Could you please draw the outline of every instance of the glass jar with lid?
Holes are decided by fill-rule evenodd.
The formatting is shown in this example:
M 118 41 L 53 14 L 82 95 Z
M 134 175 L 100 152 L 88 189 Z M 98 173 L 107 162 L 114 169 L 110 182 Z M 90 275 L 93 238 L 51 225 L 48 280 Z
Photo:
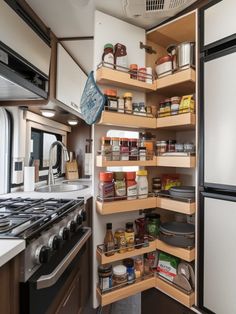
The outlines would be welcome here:
M 102 137 L 101 140 L 101 154 L 104 158 L 105 160 L 110 161 L 112 158 L 112 152 L 111 137 Z
M 104 90 L 104 94 L 106 97 L 106 101 L 105 108 L 110 111 L 118 111 L 118 103 L 117 90 L 113 89 L 106 89 Z
M 133 94 L 128 92 L 124 94 L 124 96 L 123 94 L 124 102 L 125 113 L 130 114 L 132 114 L 132 102 Z
M 123 284 L 127 283 L 127 268 L 123 265 L 117 265 L 113 267 L 113 282 L 114 286 L 122 285 Z
M 137 160 L 138 158 L 138 150 L 137 141 L 139 140 L 135 139 L 129 139 L 129 160 Z
M 156 152 L 157 156 L 161 155 L 167 152 L 167 141 L 157 141 L 156 144 Z
M 169 152 L 175 152 L 175 148 L 176 140 L 168 140 L 167 143 L 167 147 L 168 145 L 167 150 Z
M 175 115 L 179 113 L 179 109 L 181 98 L 182 97 L 176 96 L 174 97 L 172 97 L 171 100 L 171 115 Z
M 110 289 L 111 287 L 112 289 L 112 265 L 108 264 L 109 265 L 100 265 L 98 268 L 99 286 L 99 287 L 102 292 Z
M 164 100 L 165 104 L 164 116 L 170 116 L 171 114 L 171 100 L 172 99 L 168 98 Z
M 120 138 L 120 154 L 121 160 L 125 160 L 125 161 L 129 160 L 129 139 L 127 138 Z
M 112 159 L 113 161 L 117 161 L 120 160 L 120 139 L 117 137 L 113 137 L 111 138 L 112 150 Z

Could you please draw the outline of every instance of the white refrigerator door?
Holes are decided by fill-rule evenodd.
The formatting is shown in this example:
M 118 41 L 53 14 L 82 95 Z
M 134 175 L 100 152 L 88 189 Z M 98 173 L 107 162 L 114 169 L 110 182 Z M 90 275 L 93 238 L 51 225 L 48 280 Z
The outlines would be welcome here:
M 235 270 L 236 252 L 235 248 L 236 238 L 236 230 L 235 226 L 236 220 L 236 202 L 219 199 L 210 198 L 206 197 L 204 200 L 204 284 L 203 303 L 204 307 L 212 311 L 217 314 L 231 314 L 236 313 L 236 297 L 235 290 L 236 274 Z
M 204 11 L 204 45 L 208 45 L 232 35 L 236 33 L 236 18 L 235 20 L 236 0 L 222 0 Z
M 236 129 L 236 89 L 235 80 L 236 58 L 236 48 L 235 51 L 231 53 L 206 62 L 204 64 L 204 138 L 204 180 L 206 185 L 207 183 L 221 185 L 236 186 L 236 165 L 235 161 L 236 151 L 236 143 L 235 139 Z

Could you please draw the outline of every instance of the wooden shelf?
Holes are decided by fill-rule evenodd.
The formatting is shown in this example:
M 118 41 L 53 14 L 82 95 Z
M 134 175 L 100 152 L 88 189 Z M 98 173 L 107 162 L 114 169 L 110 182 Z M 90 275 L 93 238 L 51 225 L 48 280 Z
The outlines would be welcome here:
M 182 96 L 187 94 L 191 94 L 195 92 L 195 85 L 196 75 L 195 71 L 191 68 L 189 69 L 183 70 L 156 80 L 157 87 L 157 91 L 169 97 L 174 96 Z
M 193 113 L 182 113 L 184 114 L 173 115 L 165 117 L 157 118 L 157 123 L 156 127 L 157 129 L 164 128 L 178 129 L 194 129 L 196 124 L 196 115 Z
M 156 249 L 164 252 L 169 254 L 180 258 L 186 261 L 190 262 L 194 260 L 195 258 L 195 248 L 189 249 L 182 248 L 173 246 L 171 246 L 162 241 L 158 239 L 156 239 Z
M 195 156 L 157 156 L 156 158 L 157 166 L 171 167 L 190 168 L 194 168 L 196 164 L 196 160 Z
M 159 277 L 156 277 L 156 288 L 162 292 L 173 298 L 180 303 L 190 308 L 195 302 L 195 293 L 193 292 L 189 295 L 176 288 L 175 286 L 170 283 L 167 282 Z
M 129 161 L 131 160 L 125 161 L 122 160 L 118 161 L 107 161 L 101 156 L 97 156 L 96 159 L 96 166 L 99 167 L 111 167 L 128 166 L 156 166 L 156 156 L 153 157 L 153 160 L 139 161 L 140 160 L 134 161 Z
M 156 203 L 157 207 L 164 209 L 188 215 L 190 215 L 194 214 L 196 209 L 196 205 L 195 202 L 189 203 L 191 202 L 184 202 L 171 199 L 167 197 L 157 197 L 157 199 Z
M 133 284 L 128 285 L 122 288 L 109 292 L 101 293 L 99 289 L 97 289 L 97 295 L 100 302 L 100 305 L 103 306 L 110 304 L 117 301 L 128 297 L 132 295 L 134 295 L 145 290 L 155 287 L 156 281 L 156 279 L 153 275 L 153 277 L 145 279 L 138 280 Z
M 156 127 L 156 118 L 147 117 L 143 116 L 136 116 L 138 115 L 120 113 L 107 111 L 103 111 L 100 120 L 97 124 L 102 125 L 112 125 L 131 128 L 140 128 L 155 129 Z
M 142 209 L 151 208 L 156 208 L 157 202 L 157 198 L 155 197 L 149 197 L 144 199 L 126 200 L 122 200 L 107 202 L 103 202 L 97 201 L 96 204 L 97 211 L 102 215 L 103 215 L 126 212 L 134 211 Z
M 129 88 L 130 89 L 139 91 L 148 92 L 155 91 L 156 89 L 156 82 L 152 83 L 154 84 L 150 84 L 135 79 L 131 79 L 129 73 L 118 71 L 110 68 L 104 67 L 102 67 L 97 70 L 96 77 L 96 81 L 98 84 L 105 85 L 110 85 L 127 89 Z
M 149 241 L 149 246 L 138 249 L 134 249 L 133 251 L 128 251 L 124 253 L 120 253 L 116 252 L 115 254 L 111 256 L 106 256 L 103 252 L 102 254 L 98 248 L 96 252 L 97 258 L 100 264 L 106 264 L 132 257 L 145 254 L 145 253 L 152 252 L 156 250 L 156 243 L 155 241 L 151 241 L 150 243 Z

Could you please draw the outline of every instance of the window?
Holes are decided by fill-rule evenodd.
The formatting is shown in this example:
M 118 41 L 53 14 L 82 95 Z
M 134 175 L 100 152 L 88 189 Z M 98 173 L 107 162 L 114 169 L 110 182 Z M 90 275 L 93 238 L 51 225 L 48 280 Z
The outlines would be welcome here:
M 110 137 L 128 138 L 133 138 L 138 139 L 139 137 L 139 132 L 135 131 L 117 130 L 110 130 L 107 132 L 107 136 Z M 139 167 L 137 166 L 123 166 L 119 167 L 107 167 L 108 171 L 122 171 L 126 172 L 133 171 L 138 171 L 139 169 Z

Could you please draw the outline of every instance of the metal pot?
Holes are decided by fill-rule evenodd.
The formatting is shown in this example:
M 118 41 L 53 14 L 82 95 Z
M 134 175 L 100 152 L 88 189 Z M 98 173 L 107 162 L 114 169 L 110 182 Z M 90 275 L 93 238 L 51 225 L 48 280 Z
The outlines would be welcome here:
M 195 67 L 195 43 L 193 42 L 184 42 L 176 46 L 177 59 L 178 69 L 181 70 L 186 69 L 191 67 Z

